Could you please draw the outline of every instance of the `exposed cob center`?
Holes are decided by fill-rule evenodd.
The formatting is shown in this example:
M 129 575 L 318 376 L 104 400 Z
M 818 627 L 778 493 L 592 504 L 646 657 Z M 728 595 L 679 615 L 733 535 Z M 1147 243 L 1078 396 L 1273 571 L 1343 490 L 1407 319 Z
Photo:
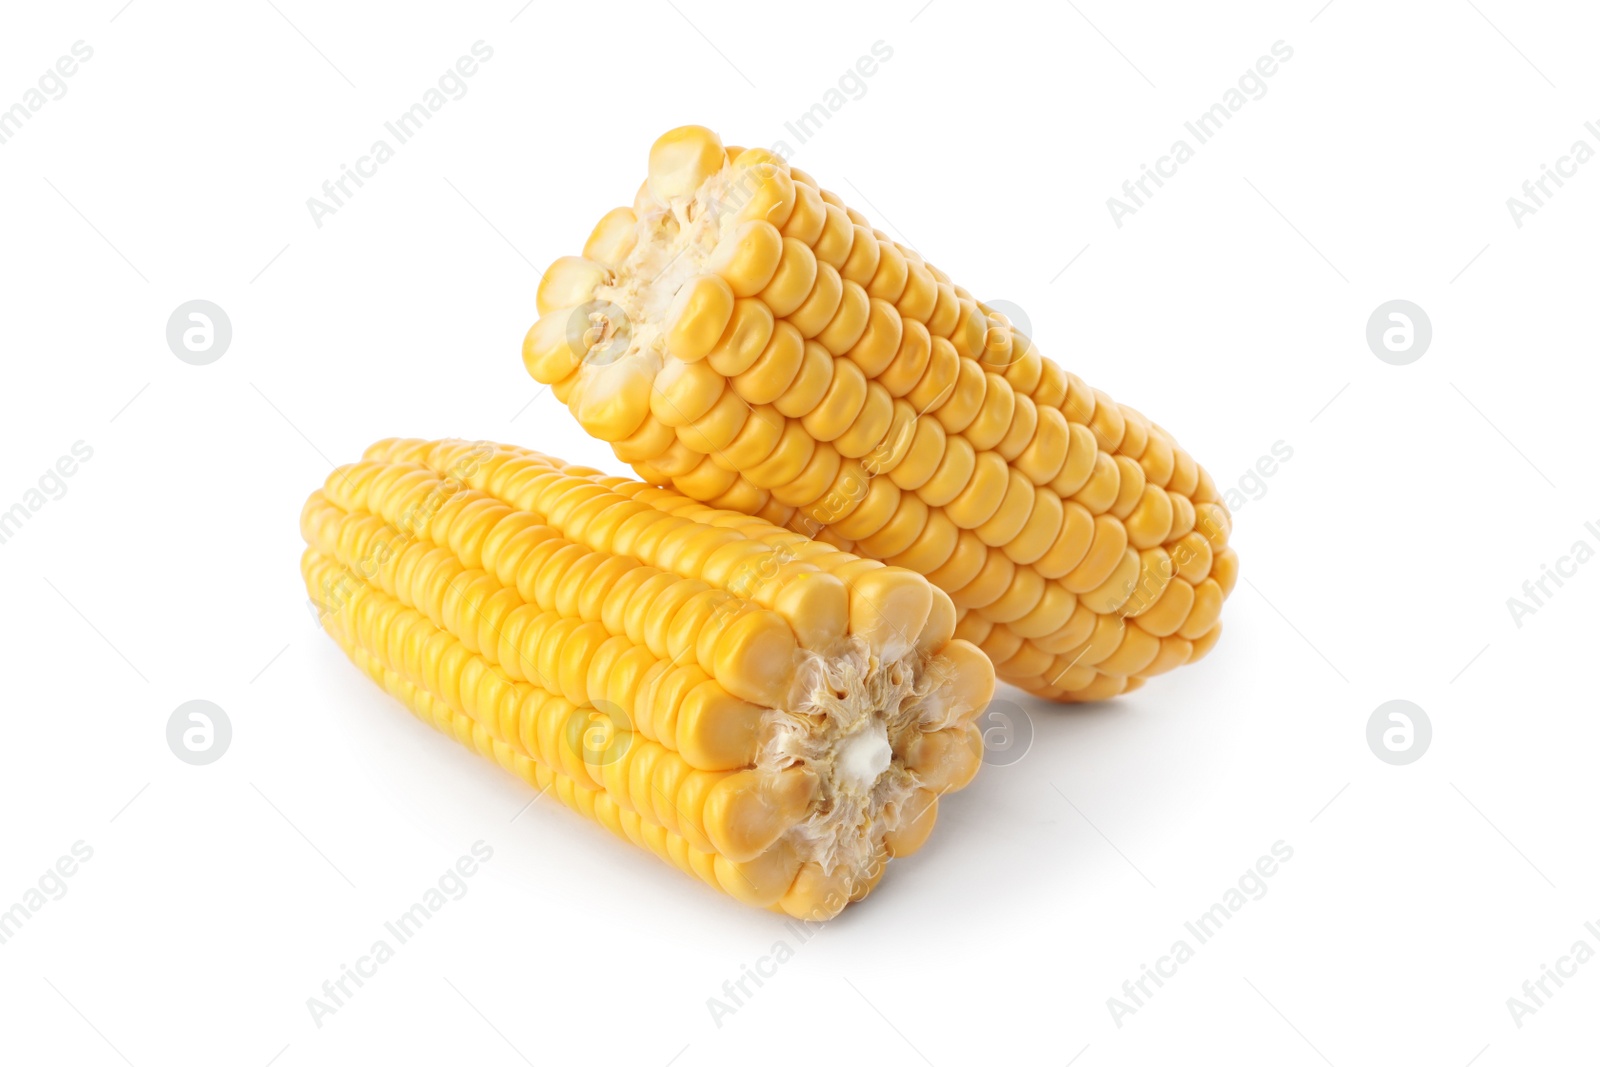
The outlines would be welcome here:
M 816 773 L 817 797 L 811 813 L 790 831 L 798 852 L 830 875 L 841 868 L 845 883 L 853 885 L 869 877 L 879 841 L 909 821 L 908 801 L 924 783 L 900 758 L 910 750 L 917 734 L 939 719 L 933 677 L 918 678 L 917 652 L 884 665 L 858 640 L 826 657 L 807 654 L 798 675 L 792 709 L 776 709 L 769 714 L 770 733 L 755 766 L 773 774 L 797 766 Z
M 708 178 L 693 191 L 641 215 L 627 238 L 635 242 L 623 262 L 596 287 L 587 310 L 587 347 L 569 402 L 581 423 L 603 436 L 631 419 L 630 411 L 650 403 L 649 393 L 667 399 L 687 364 L 668 355 L 665 325 L 674 299 L 685 284 L 703 273 L 714 250 L 735 222 L 731 197 L 737 197 L 735 173 L 724 168 Z

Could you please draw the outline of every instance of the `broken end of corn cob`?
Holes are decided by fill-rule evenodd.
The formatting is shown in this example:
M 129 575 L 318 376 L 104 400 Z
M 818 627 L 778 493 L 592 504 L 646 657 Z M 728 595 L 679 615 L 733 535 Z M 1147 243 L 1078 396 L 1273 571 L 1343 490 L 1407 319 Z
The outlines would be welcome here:
M 920 848 L 934 822 L 940 797 L 967 784 L 980 766 L 982 745 L 973 721 L 993 692 L 993 671 L 980 652 L 954 636 L 949 599 L 915 574 L 857 558 L 736 512 L 713 510 L 678 495 L 507 446 L 393 439 L 377 443 L 360 462 L 337 469 L 302 509 L 303 577 L 323 626 L 358 664 L 420 717 L 607 827 L 738 900 L 806 919 L 828 919 L 876 885 L 888 860 Z

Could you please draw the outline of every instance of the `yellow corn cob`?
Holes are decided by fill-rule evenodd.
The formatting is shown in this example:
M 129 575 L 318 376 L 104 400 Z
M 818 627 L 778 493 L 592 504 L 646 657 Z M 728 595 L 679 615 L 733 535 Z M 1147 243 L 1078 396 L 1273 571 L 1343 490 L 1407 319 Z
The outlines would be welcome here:
M 688 125 L 658 139 L 635 204 L 604 216 L 581 255 L 552 264 L 538 290 L 539 319 L 523 345 L 526 367 L 643 478 L 714 506 L 758 515 L 851 551 L 920 572 L 951 595 L 961 617 L 956 631 L 986 651 L 1004 681 L 1061 701 L 1103 699 L 1207 653 L 1220 635 L 1219 612 L 1237 577 L 1237 557 L 1227 543 L 1232 522 L 1209 476 L 1162 429 L 1045 358 L 1005 319 L 814 182 L 765 150 L 725 148 L 710 130 Z
M 302 510 L 304 580 L 324 626 L 359 666 L 424 719 L 624 837 L 742 901 L 810 920 L 830 917 L 874 887 L 888 859 L 917 850 L 931 831 L 941 794 L 966 786 L 979 767 L 983 744 L 973 721 L 993 693 L 993 668 L 972 644 L 952 637 L 957 613 L 948 597 L 918 575 L 818 544 L 741 513 L 713 510 L 682 496 L 507 446 L 451 441 L 386 440 L 371 447 L 363 461 L 337 469 Z

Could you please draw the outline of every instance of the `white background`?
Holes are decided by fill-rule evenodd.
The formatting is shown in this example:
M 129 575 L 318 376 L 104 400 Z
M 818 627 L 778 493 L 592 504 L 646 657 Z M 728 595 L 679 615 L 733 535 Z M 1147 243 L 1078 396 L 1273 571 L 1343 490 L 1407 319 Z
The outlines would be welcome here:
M 1595 13 L 1582 5 L 1350 0 L 1192 5 L 1028 2 L 756 5 L 731 2 L 319 5 L 299 0 L 103 0 L 11 8 L 0 41 L 0 107 L 12 105 L 79 39 L 94 55 L 0 151 L 5 390 L 0 510 L 15 504 L 80 439 L 94 454 L 0 551 L 6 679 L 0 909 L 17 902 L 79 840 L 94 854 L 0 951 L 0 1060 L 86 1064 L 597 1063 L 1153 1064 L 1187 1062 L 1487 1065 L 1592 1061 L 1600 961 L 1588 963 L 1518 1028 L 1505 1002 L 1600 922 L 1594 664 L 1600 562 L 1586 564 L 1518 627 L 1505 602 L 1600 524 L 1594 465 L 1597 160 L 1517 228 L 1505 202 L 1600 120 Z M 1243 574 L 1212 657 L 1112 704 L 1071 710 L 1030 702 L 1032 749 L 949 800 L 928 847 L 804 945 L 773 915 L 740 907 L 553 804 L 413 719 L 358 672 L 312 624 L 297 570 L 299 505 L 330 469 L 387 435 L 502 439 L 620 471 L 520 366 L 539 268 L 580 248 L 595 218 L 632 198 L 654 137 L 686 121 L 710 125 L 736 145 L 788 143 L 796 163 L 978 294 L 1021 306 L 1046 354 L 1164 424 L 1228 488 L 1281 440 L 1294 451 L 1234 517 Z M 314 1024 L 307 1002 L 481 838 L 494 859 L 337 1013 Z M 1136 214 L 1115 226 L 1105 204 L 1280 39 L 1294 58 Z M 494 57 L 320 229 L 305 206 L 480 39 Z M 1294 857 L 1136 1013 L 1113 1021 L 1112 998 L 1281 839 Z M 196 697 L 226 709 L 234 739 L 220 762 L 192 768 L 167 750 L 168 715 Z M 190 367 L 166 347 L 167 316 L 196 297 L 224 307 L 235 336 L 217 363 Z M 1363 336 L 1373 308 L 1400 297 L 1425 308 L 1433 345 L 1408 367 L 1380 363 Z M 1423 759 L 1390 767 L 1366 747 L 1367 717 L 1397 697 L 1424 707 L 1435 735 Z M 806 144 L 784 131 L 881 39 L 894 55 Z M 797 950 L 735 1013 L 715 1023 L 706 1002 L 784 938 Z

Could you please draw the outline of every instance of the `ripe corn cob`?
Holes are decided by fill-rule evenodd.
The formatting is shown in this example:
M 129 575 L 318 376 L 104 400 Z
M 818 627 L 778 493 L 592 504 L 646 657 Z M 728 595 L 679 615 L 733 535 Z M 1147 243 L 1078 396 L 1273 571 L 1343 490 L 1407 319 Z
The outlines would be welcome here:
M 556 260 L 537 292 L 539 318 L 523 344 L 526 368 L 645 480 L 718 507 L 756 515 L 853 552 L 920 572 L 951 595 L 960 615 L 956 633 L 985 650 L 1001 678 L 1041 696 L 1070 701 L 1106 698 L 1207 653 L 1220 635 L 1219 611 L 1237 576 L 1237 557 L 1227 543 L 1232 522 L 1209 476 L 1160 428 L 1047 359 L 1008 321 L 799 171 L 764 150 L 728 148 L 708 129 L 690 126 L 670 131 L 651 147 L 648 176 L 632 205 L 604 215 L 579 256 Z
M 957 613 L 947 596 L 911 572 L 856 557 L 742 514 L 714 510 L 678 495 L 511 447 L 456 441 L 387 440 L 370 447 L 363 461 L 337 469 L 302 510 L 304 580 L 324 626 L 356 663 L 418 715 L 624 837 L 742 901 L 811 920 L 831 917 L 874 887 L 888 859 L 917 850 L 932 829 L 940 795 L 967 785 L 979 767 L 983 744 L 973 721 L 993 692 L 993 669 L 976 647 L 951 637 Z

